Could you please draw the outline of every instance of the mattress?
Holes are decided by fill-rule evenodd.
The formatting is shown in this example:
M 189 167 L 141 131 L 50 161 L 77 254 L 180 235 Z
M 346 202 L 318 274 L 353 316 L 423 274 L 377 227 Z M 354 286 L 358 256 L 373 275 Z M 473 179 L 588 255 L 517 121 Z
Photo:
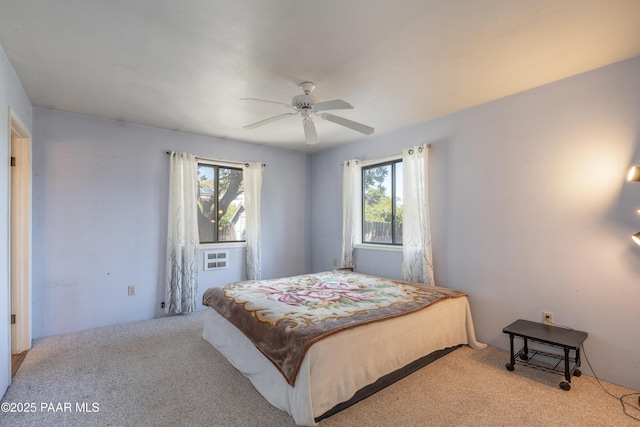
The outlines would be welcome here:
M 231 364 L 250 380 L 259 393 L 273 406 L 289 413 L 298 425 L 309 426 L 316 425 L 316 419 L 339 404 L 352 398 L 357 391 L 375 382 L 380 378 L 405 366 L 435 351 L 460 345 L 467 345 L 477 349 L 487 347 L 476 340 L 468 299 L 464 296 L 444 300 L 418 311 L 379 322 L 369 323 L 333 334 L 313 344 L 306 352 L 300 366 L 294 386 L 289 385 L 279 370 L 256 347 L 243 333 L 213 309 L 207 307 L 202 336 L 227 358 Z

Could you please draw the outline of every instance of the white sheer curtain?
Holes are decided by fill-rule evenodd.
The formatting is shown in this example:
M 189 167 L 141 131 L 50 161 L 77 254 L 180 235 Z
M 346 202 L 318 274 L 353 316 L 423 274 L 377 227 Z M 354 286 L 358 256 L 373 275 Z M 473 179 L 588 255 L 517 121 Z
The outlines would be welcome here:
M 355 268 L 354 253 L 355 246 L 358 242 L 361 231 L 358 226 L 361 215 L 361 168 L 359 160 L 350 160 L 344 163 L 343 172 L 343 193 L 342 197 L 343 211 L 342 257 L 342 267 L 349 268 Z
M 432 256 L 429 211 L 428 168 L 428 148 L 425 144 L 408 149 L 404 149 L 402 154 L 403 166 L 403 230 L 402 234 L 403 246 L 402 276 L 404 280 L 434 285 L 434 280 Z
M 262 178 L 264 165 L 259 162 L 247 162 L 244 167 L 243 177 L 245 197 L 246 239 L 246 280 L 257 280 L 261 279 L 261 231 L 260 226 L 261 196 Z
M 170 184 L 167 247 L 166 293 L 165 308 L 165 313 L 188 313 L 195 310 L 198 287 L 198 255 L 199 241 L 197 211 L 197 196 L 198 192 L 197 177 L 197 158 L 192 154 L 171 152 L 170 159 Z

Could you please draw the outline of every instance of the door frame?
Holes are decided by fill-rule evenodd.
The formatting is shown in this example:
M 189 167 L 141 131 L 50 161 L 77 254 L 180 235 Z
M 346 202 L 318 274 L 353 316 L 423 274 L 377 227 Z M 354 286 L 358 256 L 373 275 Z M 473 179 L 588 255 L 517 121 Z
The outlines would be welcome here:
M 11 314 L 16 314 L 16 323 L 11 325 L 11 354 L 19 354 L 31 348 L 32 336 L 31 295 L 31 285 L 32 253 L 31 249 L 32 221 L 32 161 L 31 157 L 32 147 L 31 135 L 16 113 L 10 107 L 9 112 L 9 136 L 11 157 L 15 159 L 15 166 L 11 166 L 10 179 L 10 241 L 10 287 L 10 300 Z

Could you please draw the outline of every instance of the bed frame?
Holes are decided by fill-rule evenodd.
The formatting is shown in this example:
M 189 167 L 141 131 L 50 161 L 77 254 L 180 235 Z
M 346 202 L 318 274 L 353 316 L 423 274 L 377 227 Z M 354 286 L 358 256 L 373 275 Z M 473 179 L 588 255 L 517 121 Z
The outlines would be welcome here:
M 403 367 L 380 378 L 374 383 L 366 386 L 357 391 L 353 397 L 347 401 L 338 404 L 328 411 L 314 419 L 318 422 L 335 414 L 363 400 L 424 367 L 459 348 L 461 345 L 456 346 L 435 351 Z

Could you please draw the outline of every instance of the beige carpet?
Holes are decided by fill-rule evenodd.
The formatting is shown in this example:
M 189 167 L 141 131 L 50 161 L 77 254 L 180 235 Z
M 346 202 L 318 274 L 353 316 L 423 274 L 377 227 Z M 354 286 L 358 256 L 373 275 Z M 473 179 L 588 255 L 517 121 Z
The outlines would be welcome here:
M 36 341 L 3 399 L 0 426 L 294 426 L 293 420 L 287 414 L 270 406 L 255 390 L 217 351 L 201 338 L 201 312 L 191 315 L 157 319 L 45 338 Z M 558 389 L 559 376 L 517 366 L 513 373 L 504 368 L 509 353 L 493 348 L 478 351 L 463 347 L 365 400 L 319 423 L 320 427 L 361 426 L 640 426 L 640 422 L 625 416 L 621 402 L 606 394 L 594 379 L 585 375 L 573 379 L 571 392 Z M 635 391 L 603 382 L 612 394 L 619 396 Z M 635 406 L 625 405 L 632 415 L 640 417 L 637 407 L 638 394 L 624 399 Z M 6 413 L 7 403 L 15 409 L 32 409 L 31 413 Z

